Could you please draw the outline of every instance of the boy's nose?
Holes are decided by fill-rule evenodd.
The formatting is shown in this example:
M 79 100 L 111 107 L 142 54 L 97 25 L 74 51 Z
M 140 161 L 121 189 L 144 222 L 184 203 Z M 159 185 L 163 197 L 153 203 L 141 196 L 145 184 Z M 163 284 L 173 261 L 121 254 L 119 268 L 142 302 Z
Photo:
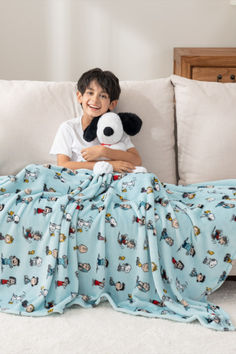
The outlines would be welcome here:
M 113 135 L 114 131 L 111 127 L 108 127 L 104 128 L 103 132 L 105 136 L 109 136 Z
M 98 95 L 94 95 L 93 100 L 95 104 L 99 102 L 99 96 Z

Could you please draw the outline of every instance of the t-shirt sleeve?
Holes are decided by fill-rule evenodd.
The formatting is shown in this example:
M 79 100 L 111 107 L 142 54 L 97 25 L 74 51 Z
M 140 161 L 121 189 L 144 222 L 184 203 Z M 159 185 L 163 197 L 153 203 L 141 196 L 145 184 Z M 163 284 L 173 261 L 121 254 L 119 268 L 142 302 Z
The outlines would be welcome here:
M 121 141 L 121 142 L 125 144 L 126 148 L 126 150 L 131 149 L 129 148 L 133 148 L 135 147 L 130 138 L 126 133 L 124 133 L 122 138 Z
M 59 127 L 59 128 L 54 139 L 50 152 L 50 154 L 55 154 L 53 155 L 62 154 L 66 155 L 70 158 L 72 158 L 72 156 L 73 134 L 71 128 L 64 123 Z

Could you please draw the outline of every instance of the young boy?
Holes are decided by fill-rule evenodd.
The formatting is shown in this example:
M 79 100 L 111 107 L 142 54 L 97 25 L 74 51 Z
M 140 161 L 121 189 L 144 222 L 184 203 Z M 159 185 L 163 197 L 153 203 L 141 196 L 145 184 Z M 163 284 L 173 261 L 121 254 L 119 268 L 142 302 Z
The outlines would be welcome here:
M 119 79 L 111 72 L 96 68 L 84 73 L 78 81 L 77 86 L 77 95 L 79 103 L 82 105 L 83 113 L 81 116 L 71 119 L 61 124 L 59 128 L 49 154 L 57 154 L 57 165 L 71 169 L 92 169 L 97 160 L 101 160 L 104 158 L 109 159 L 114 171 L 119 172 L 131 172 L 137 166 L 141 165 L 141 159 L 139 154 L 132 143 L 128 135 L 124 134 L 123 141 L 127 147 L 127 151 L 116 150 L 100 145 L 97 139 L 89 143 L 83 139 L 83 132 L 94 118 L 103 114 L 110 110 L 112 111 L 117 105 L 120 93 Z

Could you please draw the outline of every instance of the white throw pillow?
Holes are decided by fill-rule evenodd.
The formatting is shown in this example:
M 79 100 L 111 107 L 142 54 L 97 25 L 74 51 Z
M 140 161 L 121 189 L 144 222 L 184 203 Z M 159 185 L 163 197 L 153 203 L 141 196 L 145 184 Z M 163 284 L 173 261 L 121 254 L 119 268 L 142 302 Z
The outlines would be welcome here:
M 224 83 L 196 81 L 173 75 L 171 78 L 175 90 L 176 108 L 177 132 L 178 158 L 179 184 L 188 184 L 200 182 L 224 179 L 236 178 L 236 165 L 235 161 L 236 147 L 236 83 Z
M 21 169 L 31 163 L 55 163 L 54 157 L 48 154 L 58 127 L 65 120 L 75 117 L 80 109 L 80 105 L 77 103 L 76 88 L 75 83 L 69 82 L 57 82 L 17 81 L 0 80 L 0 175 L 16 174 Z
M 141 131 L 135 136 L 130 138 L 142 157 L 142 164 L 148 171 L 156 174 L 162 182 L 176 183 L 175 141 L 174 130 L 174 91 L 171 83 L 170 78 L 141 81 L 121 81 L 121 95 L 116 110 L 118 112 L 129 112 L 136 113 L 142 119 L 143 123 Z

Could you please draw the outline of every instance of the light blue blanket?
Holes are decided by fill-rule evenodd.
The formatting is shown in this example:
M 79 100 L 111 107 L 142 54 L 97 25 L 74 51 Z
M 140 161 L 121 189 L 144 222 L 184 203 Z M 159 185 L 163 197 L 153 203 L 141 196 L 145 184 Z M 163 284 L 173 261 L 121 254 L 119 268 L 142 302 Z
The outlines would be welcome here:
M 0 290 L 0 308 L 3 312 L 34 316 L 42 316 L 56 312 L 62 313 L 65 308 L 77 304 L 83 307 L 89 307 L 97 305 L 102 297 L 107 299 L 116 310 L 136 315 L 165 318 L 183 322 L 190 322 L 196 319 L 205 326 L 219 330 L 235 330 L 228 315 L 219 307 L 207 302 L 207 296 L 223 284 L 229 272 L 236 253 L 236 180 L 229 180 L 186 186 L 186 187 L 160 183 L 156 176 L 151 173 L 94 175 L 90 170 L 72 171 L 54 166 L 29 165 L 15 176 L 0 177 L 0 243 L 1 265 Z

